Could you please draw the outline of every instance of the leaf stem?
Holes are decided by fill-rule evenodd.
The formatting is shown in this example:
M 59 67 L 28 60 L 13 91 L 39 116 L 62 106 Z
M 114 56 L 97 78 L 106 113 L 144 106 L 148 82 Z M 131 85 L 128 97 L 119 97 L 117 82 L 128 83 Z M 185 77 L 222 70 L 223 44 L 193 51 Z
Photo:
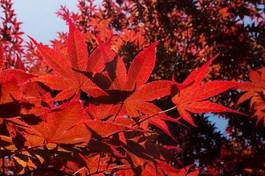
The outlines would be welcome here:
M 173 110 L 176 109 L 176 106 L 173 107 L 166 110 L 162 111 L 159 112 L 146 117 L 140 120 L 131 126 L 135 126 L 151 118 L 160 114 L 162 114 Z
M 81 168 L 77 170 L 77 171 L 72 174 L 72 176 L 74 176 L 78 174 L 81 170 L 85 169 L 85 167 L 81 167 Z
M 161 111 L 146 117 L 146 118 L 140 120 L 132 125 L 132 127 L 133 127 L 139 124 L 140 123 L 141 123 L 151 118 L 160 114 L 162 114 L 173 110 L 176 109 L 176 106 L 173 107 L 163 111 Z M 125 132 L 125 130 L 120 130 L 122 131 L 119 131 L 115 133 L 105 137 L 104 137 L 99 140 L 106 139 L 111 136 L 115 134 L 122 133 L 120 132 Z

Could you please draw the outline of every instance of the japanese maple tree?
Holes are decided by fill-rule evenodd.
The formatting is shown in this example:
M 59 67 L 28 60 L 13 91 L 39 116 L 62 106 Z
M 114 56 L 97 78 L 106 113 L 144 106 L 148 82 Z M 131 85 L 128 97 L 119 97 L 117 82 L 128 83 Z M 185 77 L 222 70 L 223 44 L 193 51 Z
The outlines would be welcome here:
M 1 4 L 6 15 L 4 26 L 10 21 L 15 26 L 8 39 L 6 29 L 1 32 L 0 55 L 0 136 L 1 174 L 6 175 L 115 175 L 136 175 L 181 176 L 186 175 L 193 176 L 201 174 L 219 175 L 218 166 L 212 164 L 202 167 L 201 163 L 187 162 L 179 155 L 185 155 L 180 138 L 184 136 L 185 144 L 192 142 L 192 138 L 188 140 L 189 129 L 199 130 L 204 127 L 201 121 L 206 120 L 202 116 L 209 113 L 226 114 L 233 119 L 241 119 L 250 120 L 249 116 L 258 117 L 257 122 L 264 121 L 264 87 L 265 75 L 264 68 L 249 72 L 250 81 L 239 79 L 245 76 L 239 71 L 241 75 L 233 77 L 234 72 L 229 75 L 234 80 L 224 79 L 227 73 L 219 75 L 211 69 L 213 62 L 224 55 L 215 52 L 214 46 L 207 45 L 203 34 L 199 34 L 202 46 L 196 48 L 196 42 L 190 44 L 194 47 L 186 46 L 186 51 L 182 50 L 182 44 L 166 34 L 166 28 L 160 28 L 152 34 L 151 28 L 158 24 L 154 24 L 143 16 L 150 8 L 158 22 L 162 22 L 156 8 L 159 3 L 151 0 L 149 6 L 143 4 L 144 12 L 138 14 L 138 3 L 134 2 L 110 1 L 105 1 L 105 8 L 96 8 L 91 1 L 79 0 L 80 14 L 71 13 L 64 7 L 58 13 L 64 18 L 69 28 L 68 33 L 62 34 L 48 46 L 37 41 L 29 36 L 30 40 L 25 50 L 20 47 L 20 40 L 11 40 L 20 38 L 20 23 L 16 21 L 10 0 L 2 0 Z M 164 72 L 165 76 L 161 75 L 157 66 L 157 61 L 161 63 L 161 55 L 165 48 L 173 53 L 178 50 L 182 57 L 183 63 L 189 64 L 189 57 L 198 57 L 203 64 L 197 68 L 193 68 L 184 74 Z M 231 106 L 221 98 L 232 92 L 242 95 L 235 106 Z M 130 25 L 123 21 L 126 17 L 118 19 L 116 27 L 111 26 L 119 14 L 118 9 L 128 11 Z M 181 16 L 190 22 L 192 18 L 185 15 L 184 11 L 172 12 L 168 19 L 172 20 Z M 223 20 L 228 19 L 232 13 L 228 8 L 224 7 L 217 10 Z M 220 143 L 222 152 L 220 160 L 230 156 L 227 147 Z M 202 3 L 211 4 L 207 1 L 196 1 L 198 11 L 203 11 Z M 250 99 L 250 108 L 239 107 Z M 115 13 L 109 14 L 108 4 L 113 8 Z M 178 135 L 173 131 L 184 128 Z M 252 173 L 249 168 L 245 167 L 245 173 Z M 188 31 L 188 35 L 194 35 L 194 30 Z M 209 146 L 214 146 L 213 142 L 209 140 Z M 231 1 L 230 8 L 236 8 Z M 175 41 L 176 48 L 170 44 Z M 168 140 L 161 142 L 161 137 Z M 134 17 L 142 21 L 138 23 Z M 161 37 L 156 36 L 161 31 Z M 15 47 L 10 47 L 10 41 Z M 130 51 L 133 44 L 135 48 Z M 221 61 L 218 66 L 222 67 Z M 15 52 L 19 53 L 14 57 Z M 253 173 L 263 173 L 258 171 Z

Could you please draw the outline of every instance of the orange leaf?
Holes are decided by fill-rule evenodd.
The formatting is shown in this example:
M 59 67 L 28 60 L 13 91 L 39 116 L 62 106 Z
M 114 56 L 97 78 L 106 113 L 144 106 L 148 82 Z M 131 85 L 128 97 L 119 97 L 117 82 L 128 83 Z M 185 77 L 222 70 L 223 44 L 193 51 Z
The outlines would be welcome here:
M 55 109 L 48 113 L 46 113 L 41 117 L 45 120 L 36 125 L 34 125 L 25 129 L 27 133 L 25 135 L 28 140 L 27 142 L 31 147 L 36 146 L 41 146 L 44 144 L 52 143 L 61 144 L 67 144 L 86 145 L 89 141 L 91 137 L 91 132 L 87 129 L 86 125 L 81 122 L 87 119 L 87 115 L 82 108 L 79 102 L 73 102 L 61 106 Z

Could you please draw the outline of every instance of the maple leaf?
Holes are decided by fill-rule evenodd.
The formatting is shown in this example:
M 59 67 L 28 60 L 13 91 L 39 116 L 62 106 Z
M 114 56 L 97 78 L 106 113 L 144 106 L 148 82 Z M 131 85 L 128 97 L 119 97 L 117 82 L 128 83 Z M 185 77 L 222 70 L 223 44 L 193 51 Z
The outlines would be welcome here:
M 250 71 L 249 74 L 249 78 L 251 82 L 244 82 L 239 85 L 239 88 L 245 92 L 240 98 L 238 101 L 238 105 L 239 104 L 249 99 L 250 99 L 250 108 L 253 108 L 255 112 L 253 116 L 253 117 L 257 117 L 257 125 L 263 118 L 263 124 L 265 127 L 265 68 L 263 68 L 256 71 Z
M 79 102 L 72 102 L 63 105 L 54 109 L 47 113 L 44 113 L 41 117 L 43 121 L 36 125 L 29 126 L 24 128 L 26 132 L 25 136 L 27 140 L 27 145 L 33 147 L 51 143 L 62 144 L 67 144 L 86 145 L 89 141 L 91 137 L 91 133 L 86 126 L 82 121 L 86 120 L 87 116 L 85 112 L 82 108 Z
M 115 71 L 115 76 L 112 80 L 112 84 L 110 87 L 111 90 L 132 91 L 139 88 L 147 82 L 154 68 L 156 59 L 156 47 L 158 43 L 159 42 L 154 42 L 149 46 L 145 48 L 135 56 L 135 57 L 131 63 L 129 68 L 128 73 L 124 62 L 122 57 L 117 58 L 116 62 Z M 113 70 L 112 70 L 108 72 L 112 72 Z M 112 73 L 108 74 L 112 75 Z
M 24 128 L 25 132 L 26 130 L 25 136 L 27 140 L 26 145 L 31 147 L 42 146 L 46 144 L 52 143 L 59 144 L 71 144 L 82 145 L 80 146 L 86 145 L 89 141 L 91 137 L 91 133 L 90 131 L 83 122 L 83 121 L 87 120 L 87 116 L 85 112 L 81 106 L 79 102 L 70 102 L 72 103 L 65 104 L 54 109 L 47 113 L 44 113 L 41 117 L 43 121 L 36 125 L 29 126 Z
M 122 132 L 126 130 L 133 130 L 133 128 L 130 128 L 126 125 L 106 121 L 106 122 L 98 120 L 90 120 L 90 118 L 85 111 L 81 106 L 79 102 L 70 102 L 54 108 L 48 112 L 44 112 L 41 117 L 43 121 L 36 125 L 28 126 L 24 129 L 27 133 L 26 137 L 27 137 L 29 146 L 40 146 L 43 144 L 55 143 L 58 144 L 65 144 L 86 145 L 89 141 L 93 134 L 99 135 L 101 137 L 108 137 L 116 133 Z
M 38 43 L 31 38 L 38 48 L 43 58 L 48 65 L 52 68 L 54 72 L 46 75 L 42 75 L 35 79 L 35 81 L 39 81 L 53 89 L 58 90 L 63 90 L 55 97 L 55 101 L 61 101 L 70 98 L 81 90 L 85 92 L 89 95 L 93 97 L 104 96 L 108 94 L 99 87 L 90 79 L 81 73 L 74 71 L 75 70 L 86 70 L 89 64 L 88 61 L 89 61 L 87 48 L 86 45 L 85 40 L 80 32 L 70 23 L 69 30 L 69 34 L 67 42 L 67 47 L 68 51 L 66 55 L 62 53 L 57 49 L 52 49 L 48 47 Z M 92 56 L 95 60 L 98 59 L 103 59 Z M 102 51 L 100 49 L 97 53 Z
M 200 68 L 191 73 L 182 84 L 185 86 L 180 89 L 179 93 L 172 98 L 173 103 L 175 104 L 179 113 L 182 118 L 192 125 L 196 126 L 189 112 L 196 113 L 219 112 L 228 112 L 237 113 L 242 115 L 244 114 L 215 103 L 208 101 L 209 98 L 220 94 L 226 91 L 238 87 L 238 82 L 216 80 L 207 82 L 208 83 L 201 83 L 206 74 L 207 70 L 209 66 L 212 62 L 218 55 L 213 56 L 207 63 Z
M 147 47 L 137 54 L 130 65 L 129 69 L 127 74 L 127 72 L 126 67 L 122 58 L 120 56 L 117 60 L 115 73 L 115 77 L 110 88 L 111 89 L 130 91 L 137 89 L 147 82 L 154 68 L 156 59 L 156 47 L 158 43 L 159 42 L 154 42 L 154 43 Z
M 157 43 L 157 41 L 146 48 L 137 55 L 133 61 L 129 69 L 128 74 L 124 63 L 122 58 L 117 58 L 115 77 L 110 88 L 111 89 L 122 91 L 129 91 L 130 94 L 126 98 L 122 103 L 122 108 L 121 112 L 130 116 L 131 118 L 136 117 L 140 117 L 140 119 L 146 118 L 146 116 L 151 116 L 155 114 L 155 116 L 145 121 L 142 125 L 143 129 L 147 129 L 149 123 L 154 125 L 161 129 L 167 134 L 173 138 L 164 120 L 169 120 L 173 122 L 177 122 L 177 120 L 169 117 L 161 112 L 162 110 L 158 107 L 150 102 L 157 99 L 170 95 L 174 90 L 174 88 L 177 84 L 173 81 L 162 80 L 146 83 L 148 80 L 154 68 L 156 59 L 155 54 L 155 50 Z
M 146 84 L 142 86 L 128 97 L 124 102 L 124 108 L 127 114 L 131 117 L 140 117 L 140 119 L 145 118 L 146 118 L 146 116 L 151 116 L 155 114 L 157 115 L 147 120 L 145 125 L 145 129 L 147 128 L 147 124 L 150 123 L 160 128 L 167 134 L 172 137 L 164 120 L 176 121 L 176 119 L 171 118 L 164 114 L 160 108 L 150 102 L 157 99 L 170 95 L 172 92 L 173 87 L 175 86 L 174 82 L 170 81 L 161 80 L 159 81 L 154 81 Z M 143 113 L 145 116 L 142 116 Z

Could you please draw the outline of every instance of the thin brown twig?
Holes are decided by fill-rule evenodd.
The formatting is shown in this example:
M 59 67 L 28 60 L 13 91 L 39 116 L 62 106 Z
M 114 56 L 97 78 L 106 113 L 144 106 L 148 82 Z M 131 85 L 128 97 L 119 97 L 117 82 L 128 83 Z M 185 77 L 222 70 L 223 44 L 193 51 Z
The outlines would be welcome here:
M 140 120 L 131 126 L 135 126 L 153 117 L 159 115 L 173 110 L 176 109 L 176 106 L 173 107 L 166 110 L 162 111 L 159 112 L 146 117 L 146 118 Z
M 173 110 L 176 109 L 176 106 L 173 107 L 163 111 L 158 112 L 154 114 L 150 115 L 145 118 L 140 120 L 132 125 L 131 127 L 133 127 L 139 124 L 140 123 L 141 123 L 151 118 L 160 114 L 162 114 Z M 109 137 L 114 135 L 115 134 L 122 133 L 120 132 L 124 132 L 127 130 L 122 130 L 118 131 L 115 133 L 105 137 L 101 138 L 100 140 L 109 138 Z

